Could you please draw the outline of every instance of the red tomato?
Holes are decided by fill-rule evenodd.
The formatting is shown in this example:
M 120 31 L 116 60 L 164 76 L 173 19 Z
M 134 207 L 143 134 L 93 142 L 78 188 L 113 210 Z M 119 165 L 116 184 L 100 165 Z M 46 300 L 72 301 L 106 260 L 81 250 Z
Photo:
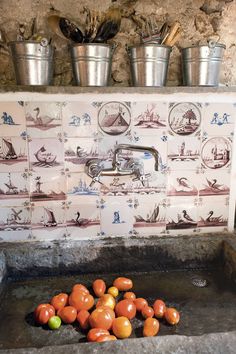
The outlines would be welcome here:
M 34 317 L 37 322 L 37 319 L 39 312 L 42 308 L 47 308 L 50 317 L 49 318 L 55 315 L 55 310 L 53 306 L 47 303 L 48 304 L 42 304 L 38 305 L 34 312 Z
M 89 318 L 89 323 L 92 329 L 93 328 L 102 328 L 108 330 L 110 330 L 112 326 L 113 321 L 115 317 L 115 315 L 114 311 L 109 308 L 105 307 L 98 307 L 98 308 L 94 310 L 91 314 Z
M 93 328 L 91 329 L 90 329 L 87 335 L 87 340 L 90 342 L 96 342 L 99 337 L 105 335 L 110 335 L 109 331 L 102 328 Z
M 117 303 L 115 310 L 117 317 L 119 317 L 123 316 L 129 318 L 127 319 L 132 319 L 135 317 L 136 313 L 136 307 L 133 301 L 128 299 L 124 299 Z
M 90 327 L 89 325 L 89 321 L 90 313 L 86 310 L 81 310 L 77 315 L 77 320 L 79 323 L 81 328 L 84 330 L 88 329 Z
M 92 286 L 94 293 L 95 293 L 96 297 L 100 297 L 104 294 L 106 290 L 106 286 L 105 282 L 101 279 L 97 279 L 93 282 Z
M 167 308 L 164 314 L 164 317 L 167 322 L 172 325 L 174 325 L 178 324 L 180 319 L 180 315 L 178 311 L 174 308 Z
M 49 312 L 47 308 L 44 307 L 40 309 L 38 313 L 37 319 L 37 323 L 38 323 L 42 325 L 46 324 L 48 321 L 50 317 L 50 316 Z
M 116 288 L 120 291 L 125 291 L 129 290 L 133 287 L 133 283 L 132 280 L 124 277 L 119 277 L 115 279 L 113 283 L 113 286 L 118 287 Z
M 76 320 L 77 314 L 77 310 L 72 306 L 65 306 L 57 312 L 57 314 L 61 319 L 63 322 L 67 324 L 72 323 Z
M 132 327 L 130 322 L 129 319 L 123 316 L 122 317 L 118 317 L 114 319 L 112 326 L 112 330 L 115 336 L 120 339 L 128 338 L 131 335 L 132 331 Z
M 148 306 L 148 302 L 143 298 L 137 298 L 133 300 L 134 303 L 136 307 L 137 312 L 138 311 L 142 311 L 142 310 L 144 306 Z
M 51 300 L 51 304 L 55 309 L 57 311 L 67 305 L 68 301 L 68 295 L 64 293 L 60 293 L 60 294 L 54 296 Z
M 147 318 L 144 323 L 143 332 L 143 336 L 146 337 L 154 336 L 158 333 L 160 325 L 158 320 L 154 318 Z
M 92 295 L 88 294 L 85 294 L 79 291 L 75 291 L 71 293 L 69 297 L 69 304 L 74 307 L 75 307 L 77 311 L 84 310 L 89 310 L 93 307 L 94 303 L 94 299 Z
M 118 339 L 113 335 L 103 335 L 99 336 L 96 342 L 100 342 L 113 341 Z
M 152 307 L 148 306 L 145 305 L 142 309 L 142 313 L 141 311 L 143 317 L 146 319 L 147 318 L 153 317 L 154 315 L 154 311 Z
M 123 295 L 124 299 L 127 299 L 132 300 L 136 299 L 136 297 L 135 293 L 131 292 L 125 292 L 124 297 Z
M 158 299 L 154 302 L 153 308 L 154 310 L 155 317 L 159 318 L 163 318 L 164 314 L 166 310 L 166 306 L 164 302 L 162 300 Z
M 76 291 L 80 291 L 86 294 L 89 294 L 89 291 L 84 285 L 80 284 L 75 284 L 72 289 L 72 292 Z

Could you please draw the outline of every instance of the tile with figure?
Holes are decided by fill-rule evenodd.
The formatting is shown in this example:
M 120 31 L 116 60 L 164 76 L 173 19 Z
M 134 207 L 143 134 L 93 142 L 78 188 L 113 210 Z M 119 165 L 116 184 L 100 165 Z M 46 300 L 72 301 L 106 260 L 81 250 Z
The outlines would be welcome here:
M 198 195 L 198 191 L 199 177 L 194 170 L 171 170 L 167 178 L 168 178 L 167 191 L 167 196 L 196 196 Z
M 29 182 L 28 173 L 26 172 L 10 172 L 8 173 L 0 173 L 0 198 L 1 204 L 5 204 L 6 205 L 10 203 L 10 205 L 14 204 L 15 203 L 22 205 L 23 205 L 27 202 L 29 202 Z
M 181 232 L 186 229 L 189 230 L 193 229 L 197 227 L 197 207 L 193 197 L 177 197 L 179 198 L 173 197 L 169 197 L 170 203 L 166 210 L 166 230 L 181 230 Z
M 58 171 L 50 170 L 48 171 L 43 171 L 39 173 L 35 172 L 30 172 L 30 196 L 31 202 L 53 201 L 66 200 L 66 179 L 64 173 Z
M 20 137 L 26 130 L 25 114 L 24 109 L 24 102 L 20 101 L 18 102 L 0 102 L 0 137 L 9 137 L 7 136 L 16 137 Z

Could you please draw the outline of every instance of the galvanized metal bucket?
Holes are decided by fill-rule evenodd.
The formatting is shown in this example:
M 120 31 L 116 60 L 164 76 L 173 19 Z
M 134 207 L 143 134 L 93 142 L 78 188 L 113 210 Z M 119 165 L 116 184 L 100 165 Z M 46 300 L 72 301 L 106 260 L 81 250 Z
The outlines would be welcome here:
M 85 44 L 78 44 L 71 47 L 71 55 L 73 72 L 75 81 L 77 85 L 82 86 L 107 86 L 109 85 L 111 70 L 113 52 L 115 47 L 107 44 L 87 43 Z
M 132 81 L 134 86 L 154 86 L 158 87 L 165 86 L 166 82 L 170 54 L 171 52 L 171 47 L 159 44 L 147 44 L 149 43 L 135 46 L 132 46 L 127 49 L 130 59 L 131 69 L 131 73 Z
M 19 85 L 51 85 L 53 80 L 53 62 L 54 48 L 50 45 L 44 45 L 38 42 L 32 41 L 15 41 L 9 43 L 15 72 L 16 82 Z
M 182 49 L 182 64 L 183 80 L 183 84 L 187 86 L 218 86 L 219 82 L 220 68 L 225 48 L 226 48 L 224 44 L 215 43 L 210 41 L 208 45 L 194 46 Z

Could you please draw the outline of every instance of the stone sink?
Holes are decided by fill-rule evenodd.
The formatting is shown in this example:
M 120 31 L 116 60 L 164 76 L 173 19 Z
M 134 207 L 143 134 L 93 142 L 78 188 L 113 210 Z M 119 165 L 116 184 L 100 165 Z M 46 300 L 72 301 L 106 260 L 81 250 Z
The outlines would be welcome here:
M 0 323 L 0 354 L 69 353 L 89 354 L 96 353 L 139 354 L 162 353 L 215 353 L 230 354 L 235 353 L 236 343 L 236 235 L 227 233 L 218 234 L 183 236 L 112 238 L 100 240 L 65 241 L 55 242 L 4 243 L 0 245 L 1 310 Z M 135 293 L 140 297 L 145 297 L 151 305 L 156 298 L 162 298 L 170 306 L 176 307 L 181 312 L 181 319 L 178 326 L 171 327 L 161 321 L 159 334 L 155 337 L 149 338 L 141 337 L 143 320 L 139 317 L 133 320 L 133 332 L 131 338 L 114 342 L 100 343 L 85 343 L 85 334 L 80 332 L 76 325 L 64 325 L 57 331 L 51 331 L 45 328 L 35 326 L 33 319 L 32 312 L 39 302 L 48 302 L 53 295 L 60 292 L 69 292 L 73 284 L 81 282 L 88 286 L 98 277 L 104 278 L 109 286 L 116 276 L 127 276 L 133 279 Z

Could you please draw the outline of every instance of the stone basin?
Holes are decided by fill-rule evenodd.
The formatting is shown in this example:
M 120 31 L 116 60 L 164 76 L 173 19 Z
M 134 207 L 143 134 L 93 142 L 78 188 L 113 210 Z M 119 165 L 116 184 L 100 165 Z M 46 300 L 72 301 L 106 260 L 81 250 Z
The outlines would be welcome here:
M 236 343 L 236 243 L 235 234 L 222 233 L 218 234 L 166 237 L 149 237 L 113 238 L 98 240 L 64 241 L 56 242 L 2 243 L 0 247 L 0 272 L 1 282 L 0 353 L 72 353 L 89 354 L 101 352 L 106 353 L 215 353 L 235 353 Z M 51 296 L 59 292 L 69 292 L 74 283 L 81 282 L 89 286 L 94 279 L 102 276 L 110 285 L 114 278 L 121 275 L 131 277 L 134 283 L 134 291 L 138 296 L 147 298 L 151 305 L 157 297 L 166 300 L 168 306 L 175 306 L 181 313 L 181 320 L 178 326 L 170 327 L 162 321 L 159 334 L 152 338 L 141 338 L 142 319 L 137 317 L 133 322 L 133 332 L 131 338 L 114 342 L 100 343 L 85 343 L 85 334 L 80 332 L 76 326 L 69 325 L 63 326 L 57 331 L 51 331 L 35 325 L 32 318 L 32 312 L 39 302 L 48 302 Z M 207 287 L 195 287 L 194 279 L 207 281 Z

